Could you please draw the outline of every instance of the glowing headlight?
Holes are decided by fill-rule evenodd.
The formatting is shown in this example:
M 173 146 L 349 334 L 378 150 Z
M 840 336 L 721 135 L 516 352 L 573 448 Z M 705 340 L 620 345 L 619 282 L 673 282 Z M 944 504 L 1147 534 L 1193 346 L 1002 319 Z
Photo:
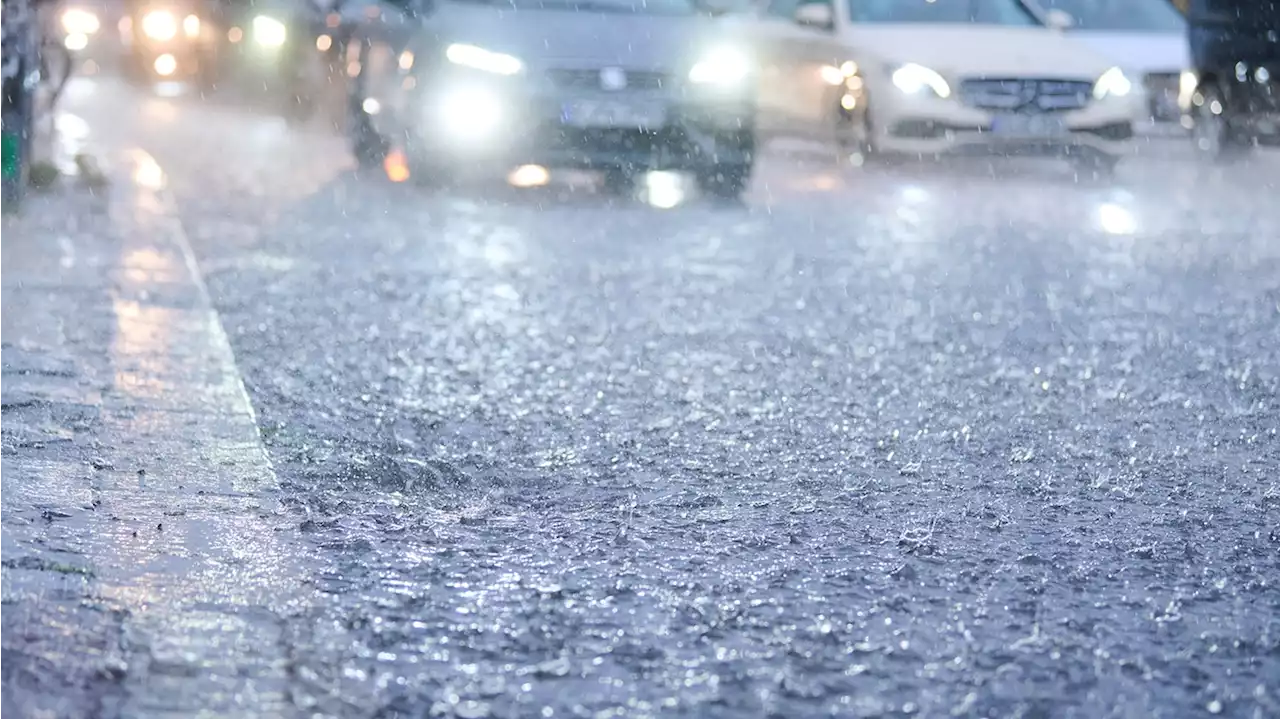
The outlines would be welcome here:
M 185 17 L 183 21 L 183 29 L 186 36 L 190 38 L 193 38 L 198 36 L 200 32 L 200 20 L 198 16 L 192 14 Z
M 1102 99 L 1109 96 L 1122 97 L 1128 96 L 1132 89 L 1132 83 L 1119 67 L 1112 67 L 1101 75 L 1095 83 L 1093 90 L 1094 99 Z
M 454 43 L 448 46 L 446 50 L 446 58 L 451 62 L 458 65 L 498 75 L 514 75 L 520 73 L 523 69 L 523 63 L 516 57 L 506 54 L 490 51 L 474 45 Z
M 1184 71 L 1180 74 L 1179 81 L 1179 89 L 1177 101 L 1179 109 L 1185 112 L 1190 109 L 1199 84 L 1197 72 L 1192 71 Z
M 252 27 L 254 41 L 265 47 L 281 47 L 287 40 L 287 27 L 280 21 L 267 16 L 260 15 L 253 18 Z
M 67 10 L 62 16 L 61 23 L 64 30 L 69 35 L 73 34 L 90 35 L 95 34 L 100 28 L 100 21 L 94 13 L 82 9 L 75 8 Z
M 939 98 L 948 98 L 951 93 L 951 89 L 945 79 L 937 72 L 929 68 L 913 63 L 908 63 L 898 67 L 891 72 L 891 79 L 894 85 L 905 94 L 914 95 L 929 92 Z
M 1198 77 L 1196 72 L 1192 71 L 1184 71 L 1180 74 L 1179 83 L 1179 93 L 1188 95 L 1194 92 L 1198 86 Z
M 698 84 L 720 84 L 725 85 L 741 83 L 748 75 L 750 68 L 748 61 L 742 54 L 730 49 L 720 49 L 710 53 L 692 67 L 689 73 L 689 81 Z
M 158 10 L 149 12 L 143 17 L 141 25 L 144 35 L 152 40 L 165 41 L 172 39 L 178 32 L 178 23 L 173 14 L 166 11 Z
M 500 123 L 503 108 L 500 99 L 494 94 L 481 87 L 463 87 L 446 94 L 438 107 L 439 117 L 445 131 L 452 137 L 459 140 L 474 141 L 482 140 L 492 134 Z

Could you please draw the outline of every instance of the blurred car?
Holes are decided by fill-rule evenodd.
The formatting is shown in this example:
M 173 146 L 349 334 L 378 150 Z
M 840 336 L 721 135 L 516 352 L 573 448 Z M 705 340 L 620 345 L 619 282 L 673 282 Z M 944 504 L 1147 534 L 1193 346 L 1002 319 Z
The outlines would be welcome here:
M 126 75 L 142 81 L 196 81 L 206 85 L 213 84 L 217 45 L 208 25 L 208 12 L 205 4 L 199 0 L 133 0 L 126 3 L 126 11 L 118 26 Z
M 1242 154 L 1255 144 L 1280 145 L 1280 4 L 1273 0 L 1191 0 L 1189 11 L 1192 69 L 1184 76 L 1181 104 L 1191 129 L 1195 145 L 1204 156 L 1213 160 L 1229 159 Z
M 808 2 L 774 0 L 764 9 L 762 52 L 766 53 L 760 86 L 761 120 L 771 135 L 801 132 L 812 138 L 837 140 L 856 159 L 898 155 L 930 156 L 951 153 L 1059 155 L 1091 171 L 1108 172 L 1130 148 L 1136 109 L 1133 81 L 1112 62 L 1060 32 L 1046 28 L 1019 0 L 847 0 Z
M 1139 129 L 1148 132 L 1164 132 L 1181 129 L 1178 102 L 1180 76 L 1191 64 L 1186 36 L 1187 30 L 1185 18 L 1168 0 L 1026 0 L 1029 7 L 1049 25 L 1069 32 L 1073 37 L 1085 42 L 1123 69 L 1128 76 L 1140 81 L 1142 101 Z
M 386 16 L 367 26 L 353 89 L 352 144 L 362 162 L 378 163 L 392 141 L 403 148 L 415 176 L 447 181 L 465 167 L 499 168 L 526 165 L 603 170 L 611 186 L 627 187 L 634 173 L 650 170 L 691 171 L 704 191 L 724 196 L 738 196 L 748 183 L 755 155 L 754 61 L 733 20 L 706 15 L 690 0 L 440 0 L 417 7 L 414 22 Z
M 220 47 L 219 83 L 226 89 L 266 97 L 289 117 L 300 118 L 310 116 L 314 108 L 316 96 L 327 74 L 323 69 L 326 60 L 316 52 L 317 37 L 323 26 L 323 7 L 306 0 L 216 0 Z
M 102 37 L 102 18 L 97 8 L 89 3 L 62 3 L 58 17 L 58 25 L 63 45 L 67 50 L 78 53 L 86 51 Z

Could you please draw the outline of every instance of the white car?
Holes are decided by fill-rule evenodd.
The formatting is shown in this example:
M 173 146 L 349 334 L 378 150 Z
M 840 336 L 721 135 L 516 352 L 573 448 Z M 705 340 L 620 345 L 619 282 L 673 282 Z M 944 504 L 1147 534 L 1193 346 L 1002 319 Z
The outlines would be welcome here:
M 1087 169 L 1106 173 L 1131 149 L 1136 111 L 1134 83 L 1114 64 L 1085 45 L 1047 27 L 1018 0 L 822 0 L 815 2 L 772 0 L 762 13 L 757 50 L 761 55 L 759 96 L 760 128 L 766 136 L 799 135 L 818 140 L 835 140 L 855 158 L 873 158 L 879 155 L 934 155 L 968 153 L 1062 156 Z
M 1168 0 L 1026 0 L 1033 11 L 1050 25 L 1062 28 L 1075 38 L 1087 43 L 1141 82 L 1142 103 L 1138 128 L 1144 133 L 1175 133 L 1181 131 L 1178 101 L 1181 74 L 1191 66 L 1186 19 Z

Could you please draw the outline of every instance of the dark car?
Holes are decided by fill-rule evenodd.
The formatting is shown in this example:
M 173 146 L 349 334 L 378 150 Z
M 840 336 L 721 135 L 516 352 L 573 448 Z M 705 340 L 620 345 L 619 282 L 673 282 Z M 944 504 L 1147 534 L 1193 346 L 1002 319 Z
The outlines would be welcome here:
M 1241 154 L 1256 144 L 1280 145 L 1280 0 L 1191 0 L 1189 8 L 1189 36 L 1193 69 L 1184 78 L 1184 97 L 1182 103 L 1197 148 L 1211 159 L 1224 159 Z
M 209 0 L 215 8 L 220 37 L 219 62 L 220 87 L 238 93 L 264 95 L 288 116 L 303 117 L 310 115 L 324 79 L 324 57 L 317 49 L 316 38 L 323 29 L 324 14 L 321 6 L 308 0 Z
M 650 170 L 691 171 L 705 192 L 736 197 L 749 181 L 755 152 L 755 90 L 753 57 L 735 18 L 715 17 L 690 0 L 434 0 L 364 25 L 351 97 L 353 150 L 363 163 L 378 164 L 389 146 L 403 150 L 414 175 L 446 183 L 463 168 L 507 169 L 521 165 L 603 170 L 617 188 L 627 185 L 633 173 Z

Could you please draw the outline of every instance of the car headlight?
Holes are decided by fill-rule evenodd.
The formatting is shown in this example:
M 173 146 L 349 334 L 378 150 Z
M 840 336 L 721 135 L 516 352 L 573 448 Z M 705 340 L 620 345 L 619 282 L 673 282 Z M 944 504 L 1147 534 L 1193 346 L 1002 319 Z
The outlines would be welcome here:
M 944 78 L 937 72 L 929 68 L 913 63 L 909 63 L 896 67 L 891 74 L 891 79 L 895 87 L 904 93 L 910 95 L 915 95 L 928 92 L 943 100 L 951 95 L 951 88 Z
M 253 18 L 252 27 L 254 41 L 265 47 L 281 47 L 287 40 L 287 29 L 284 23 L 272 17 L 260 15 Z
M 93 35 L 100 29 L 100 22 L 95 13 L 83 9 L 73 8 L 66 11 L 61 18 L 61 25 L 67 34 Z
M 710 52 L 691 67 L 688 77 L 691 82 L 697 84 L 735 85 L 740 83 L 749 75 L 750 67 L 747 58 L 733 49 L 723 48 Z
M 521 60 L 511 55 L 492 51 L 473 45 L 457 43 L 449 45 L 446 49 L 446 59 L 454 64 L 498 75 L 514 75 L 520 73 L 523 69 L 523 64 Z
M 178 23 L 174 15 L 168 11 L 156 10 L 147 13 L 143 18 L 141 24 L 144 35 L 152 40 L 165 41 L 172 39 L 178 32 Z
M 196 38 L 200 33 L 201 24 L 199 17 L 193 14 L 184 17 L 183 24 L 184 34 L 190 38 Z
M 473 85 L 456 88 L 443 95 L 437 108 L 442 127 L 452 139 L 476 142 L 488 138 L 499 126 L 502 119 L 503 107 L 500 97 L 489 88 Z
M 1109 96 L 1120 97 L 1128 96 L 1132 90 L 1133 84 L 1119 67 L 1112 67 L 1102 74 L 1094 84 L 1093 95 L 1094 99 L 1102 99 Z

